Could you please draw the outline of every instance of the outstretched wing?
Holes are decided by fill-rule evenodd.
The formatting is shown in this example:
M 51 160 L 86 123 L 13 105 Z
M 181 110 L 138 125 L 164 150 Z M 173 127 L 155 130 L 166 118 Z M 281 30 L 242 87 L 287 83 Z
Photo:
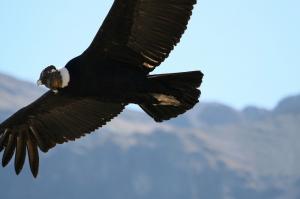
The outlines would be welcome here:
M 18 175 L 23 167 L 24 162 L 26 158 L 26 148 L 28 154 L 29 162 L 32 173 L 36 178 L 38 172 L 39 162 L 38 147 L 41 151 L 46 152 L 57 144 L 61 144 L 70 140 L 74 140 L 91 132 L 104 125 L 124 110 L 125 104 L 104 103 L 94 98 L 71 97 L 59 93 L 55 94 L 51 91 L 49 91 L 36 101 L 30 105 L 20 110 L 0 125 L 0 151 L 4 150 L 2 162 L 3 167 L 6 166 L 15 154 L 15 170 Z
M 179 41 L 186 28 L 191 15 L 194 4 L 196 4 L 196 0 L 115 0 L 115 1 L 108 15 L 93 41 L 89 47 L 83 54 L 84 55 L 93 57 L 101 54 L 108 57 L 121 61 L 140 68 L 147 72 L 151 71 L 168 57 L 169 54 L 174 47 Z

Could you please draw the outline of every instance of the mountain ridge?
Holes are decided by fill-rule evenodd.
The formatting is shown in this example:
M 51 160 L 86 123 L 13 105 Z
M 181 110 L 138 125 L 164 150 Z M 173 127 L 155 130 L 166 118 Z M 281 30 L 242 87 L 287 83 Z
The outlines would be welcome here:
M 32 179 L 26 165 L 22 174 L 17 177 L 13 172 L 12 165 L 0 171 L 0 182 L 3 189 L 1 194 L 5 198 L 17 198 L 25 195 L 31 198 L 70 198 L 95 197 L 100 195 L 104 198 L 214 198 L 265 198 L 285 198 L 296 199 L 300 197 L 298 189 L 300 180 L 300 147 L 297 141 L 300 137 L 298 133 L 300 126 L 300 112 L 298 108 L 300 95 L 282 99 L 275 108 L 271 110 L 253 107 L 247 107 L 241 111 L 219 103 L 201 103 L 193 109 L 180 117 L 164 123 L 156 123 L 144 113 L 128 110 L 123 113 L 103 128 L 77 141 L 60 145 L 46 154 L 41 154 L 41 165 L 40 174 L 37 180 Z M 28 84 L 18 80 L 0 75 L 0 96 L 6 96 L 0 98 L 0 119 L 4 119 L 23 105 L 27 104 L 43 92 L 32 84 Z

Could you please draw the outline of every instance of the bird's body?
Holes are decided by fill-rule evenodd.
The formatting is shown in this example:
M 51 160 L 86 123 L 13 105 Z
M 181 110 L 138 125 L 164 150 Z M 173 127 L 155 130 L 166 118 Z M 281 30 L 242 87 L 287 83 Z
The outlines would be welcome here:
M 138 103 L 137 99 L 131 94 L 135 94 L 149 92 L 152 87 L 149 85 L 149 81 L 146 74 L 141 71 L 137 70 L 133 67 L 128 65 L 128 64 L 106 58 L 101 58 L 101 57 L 96 60 L 90 61 L 86 61 L 81 57 L 76 57 L 67 64 L 66 67 L 70 74 L 70 81 L 68 87 L 61 89 L 67 94 L 77 96 L 87 97 L 92 96 L 96 96 L 100 99 L 104 101 L 110 102 L 129 103 Z M 89 68 L 84 66 L 90 66 Z
M 199 71 L 154 75 L 149 74 L 166 59 L 171 51 L 178 42 L 185 30 L 196 0 L 115 0 L 113 6 L 91 44 L 82 54 L 68 62 L 66 66 L 58 71 L 54 66 L 50 66 L 43 70 L 38 82 L 51 89 L 34 102 L 18 111 L 0 125 L 0 151 L 4 150 L 2 161 L 2 165 L 6 166 L 15 154 L 15 170 L 18 175 L 23 167 L 27 151 L 30 167 L 35 178 L 38 174 L 39 160 L 38 149 L 45 152 L 59 144 L 79 138 L 100 128 L 123 111 L 126 105 L 132 103 L 138 104 L 145 112 L 157 122 L 161 122 L 176 117 L 190 109 L 197 103 L 200 95 L 199 87 L 202 81 L 203 74 Z

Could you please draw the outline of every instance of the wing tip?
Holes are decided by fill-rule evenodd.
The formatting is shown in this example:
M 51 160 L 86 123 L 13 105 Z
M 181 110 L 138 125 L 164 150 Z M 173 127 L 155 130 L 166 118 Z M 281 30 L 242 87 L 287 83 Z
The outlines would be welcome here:
M 8 139 L 7 145 L 4 150 L 4 153 L 2 159 L 2 166 L 5 167 L 6 167 L 12 158 L 15 152 L 15 148 L 16 142 L 15 134 L 13 133 L 11 134 L 9 134 Z

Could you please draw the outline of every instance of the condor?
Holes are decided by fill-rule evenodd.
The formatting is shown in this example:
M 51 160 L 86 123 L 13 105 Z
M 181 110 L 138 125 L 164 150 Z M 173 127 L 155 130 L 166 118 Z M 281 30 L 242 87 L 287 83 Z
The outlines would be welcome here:
M 59 144 L 79 138 L 94 131 L 104 125 L 122 112 L 126 105 L 132 103 L 137 104 L 150 116 L 157 122 L 171 119 L 191 109 L 198 101 L 203 74 L 199 71 L 156 75 L 148 75 L 166 59 L 173 48 L 179 41 L 187 26 L 196 0 L 115 0 L 112 7 L 100 29 L 89 47 L 79 56 L 68 62 L 65 67 L 58 69 L 51 65 L 42 71 L 38 81 L 38 85 L 44 85 L 50 90 L 33 103 L 17 112 L 0 125 L 0 151 L 4 151 L 1 165 L 6 166 L 14 156 L 15 174 L 21 173 L 27 154 L 31 171 L 34 177 L 38 176 L 39 160 L 38 150 L 45 152 Z

